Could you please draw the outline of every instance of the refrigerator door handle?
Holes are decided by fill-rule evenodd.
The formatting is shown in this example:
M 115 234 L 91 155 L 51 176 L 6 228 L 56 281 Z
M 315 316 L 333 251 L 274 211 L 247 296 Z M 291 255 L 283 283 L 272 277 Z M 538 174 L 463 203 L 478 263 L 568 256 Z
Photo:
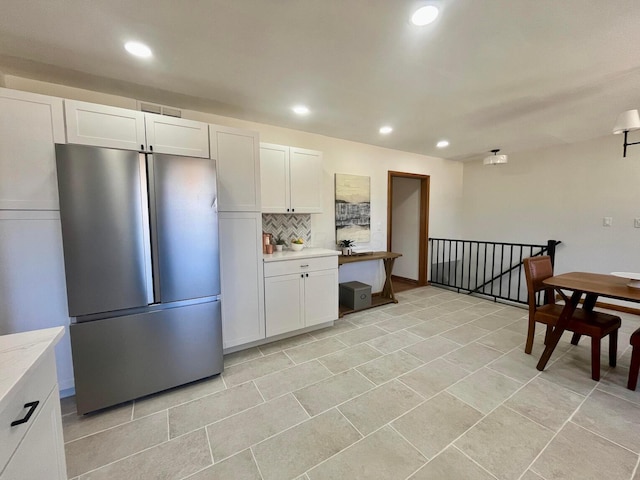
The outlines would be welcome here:
M 151 304 L 155 303 L 154 296 L 154 289 L 151 246 L 151 234 L 149 213 L 147 208 L 142 208 L 142 228 L 144 255 L 144 260 L 145 280 L 147 295 L 147 303 Z M 144 207 L 149 206 L 149 197 L 146 162 L 146 156 L 143 154 L 139 154 L 140 187 L 141 203 Z

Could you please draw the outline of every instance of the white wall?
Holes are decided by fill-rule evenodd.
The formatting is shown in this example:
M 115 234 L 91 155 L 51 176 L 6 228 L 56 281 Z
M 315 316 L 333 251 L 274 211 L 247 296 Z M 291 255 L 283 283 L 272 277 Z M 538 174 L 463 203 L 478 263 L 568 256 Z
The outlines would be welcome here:
M 387 187 L 387 170 L 431 175 L 430 221 L 429 230 L 431 236 L 457 237 L 461 234 L 460 228 L 463 168 L 461 163 L 433 157 L 398 151 L 295 130 L 194 111 L 184 110 L 182 117 L 220 125 L 249 129 L 259 132 L 261 141 L 319 150 L 324 154 L 323 190 L 324 213 L 312 215 L 312 245 L 335 249 L 334 200 L 334 173 L 371 176 L 371 212 L 372 240 L 370 245 L 358 245 L 386 251 Z M 6 87 L 61 97 L 135 109 L 137 104 L 133 99 L 6 75 Z M 340 270 L 340 282 L 356 280 L 373 285 L 373 291 L 380 291 L 384 280 L 381 262 L 363 262 L 344 266 Z
M 418 281 L 419 271 L 419 243 L 420 221 L 420 202 L 421 180 L 414 178 L 393 177 L 392 244 L 391 250 L 395 252 L 401 252 L 403 256 L 395 260 L 394 275 Z
M 634 217 L 640 217 L 640 146 L 630 147 L 627 158 L 622 158 L 622 135 L 609 135 L 589 141 L 509 155 L 509 163 L 501 166 L 483 166 L 481 161 L 464 164 L 463 211 L 463 238 L 471 239 L 544 244 L 549 238 L 562 241 L 557 251 L 556 272 L 581 271 L 608 273 L 615 271 L 640 272 L 640 229 L 633 226 Z M 602 227 L 604 216 L 614 217 L 612 227 Z M 629 141 L 640 141 L 640 132 L 631 132 Z

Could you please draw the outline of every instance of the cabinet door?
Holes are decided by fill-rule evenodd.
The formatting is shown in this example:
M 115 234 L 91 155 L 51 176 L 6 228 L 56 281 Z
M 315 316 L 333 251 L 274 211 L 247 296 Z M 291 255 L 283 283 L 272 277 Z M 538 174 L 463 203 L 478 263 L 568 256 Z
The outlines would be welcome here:
M 67 131 L 67 139 L 68 143 L 89 145 L 139 151 L 146 149 L 144 113 L 138 111 L 77 101 L 71 100 L 65 100 L 65 116 Z
M 225 127 L 210 125 L 211 158 L 215 158 L 218 170 L 219 206 L 219 211 L 236 211 L 259 212 L 261 200 L 259 148 L 259 134 L 255 132 Z
M 306 327 L 338 319 L 338 269 L 332 269 L 330 270 L 317 271 L 309 272 L 305 278 L 305 287 L 304 291 L 305 307 L 305 325 Z
M 261 143 L 260 148 L 261 181 L 262 189 L 262 211 L 265 213 L 285 213 L 290 212 L 289 166 L 289 147 L 273 144 Z
M 205 158 L 209 158 L 209 148 L 208 125 L 204 123 L 195 121 L 167 116 L 144 113 L 147 144 L 147 150 L 156 153 L 161 153 Z
M 62 99 L 0 88 L 0 209 L 31 210 L 55 210 L 59 208 L 58 201 L 54 143 L 65 143 Z
M 221 276 L 223 343 L 224 349 L 265 338 L 263 274 L 262 245 L 262 222 L 260 213 L 243 213 L 219 212 L 220 270 Z
M 295 213 L 322 213 L 322 193 L 323 181 L 322 152 L 291 147 L 290 152 L 289 167 L 290 177 L 290 199 L 291 211 Z
M 303 296 L 304 298 L 304 274 L 292 274 L 265 278 L 265 299 L 266 333 L 268 337 L 304 328 Z
M 66 465 L 61 420 L 60 405 L 57 388 L 54 388 L 37 415 L 30 420 L 32 424 L 22 440 L 18 448 L 14 453 L 2 474 L 0 480 L 36 480 L 41 479 L 62 480 L 67 478 Z

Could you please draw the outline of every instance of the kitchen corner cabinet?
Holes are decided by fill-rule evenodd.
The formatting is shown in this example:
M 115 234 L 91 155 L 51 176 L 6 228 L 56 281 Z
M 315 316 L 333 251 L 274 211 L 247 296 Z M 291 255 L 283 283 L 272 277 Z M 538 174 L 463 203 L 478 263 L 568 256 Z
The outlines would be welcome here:
M 84 102 L 72 100 L 65 100 L 65 117 L 68 143 L 80 144 L 111 148 L 209 158 L 209 150 L 208 127 L 205 123 L 133 110 Z
M 265 331 L 262 244 L 262 220 L 260 212 L 219 212 L 219 235 L 222 308 L 223 347 L 226 349 L 265 338 Z
M 336 256 L 327 257 L 277 261 L 265 263 L 264 272 L 266 335 L 269 337 L 336 320 L 338 316 L 338 268 Z
M 294 147 L 264 143 L 260 143 L 260 152 L 262 197 L 262 212 L 267 213 L 322 213 L 322 195 L 323 177 L 322 152 Z
M 218 202 L 220 211 L 235 211 L 260 212 L 261 200 L 261 189 L 259 147 L 259 134 L 256 132 L 214 125 L 209 125 L 209 133 L 211 149 L 211 158 L 215 159 L 218 175 Z
M 62 99 L 48 96 L 0 88 L 0 210 L 59 210 L 54 143 L 65 143 L 65 135 Z

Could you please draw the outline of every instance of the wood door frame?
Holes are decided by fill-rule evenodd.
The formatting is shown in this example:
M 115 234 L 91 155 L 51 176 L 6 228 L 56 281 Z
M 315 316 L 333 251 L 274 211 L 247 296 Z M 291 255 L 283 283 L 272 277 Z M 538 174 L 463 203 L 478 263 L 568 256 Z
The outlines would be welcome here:
M 428 237 L 430 182 L 430 175 L 425 175 L 394 171 L 388 171 L 388 191 L 387 214 L 387 250 L 391 252 L 392 239 L 393 197 L 393 178 L 405 178 L 416 179 L 420 181 L 420 212 L 419 217 L 420 221 L 419 232 L 419 265 L 418 280 L 417 285 L 422 286 L 427 285 L 427 275 Z

